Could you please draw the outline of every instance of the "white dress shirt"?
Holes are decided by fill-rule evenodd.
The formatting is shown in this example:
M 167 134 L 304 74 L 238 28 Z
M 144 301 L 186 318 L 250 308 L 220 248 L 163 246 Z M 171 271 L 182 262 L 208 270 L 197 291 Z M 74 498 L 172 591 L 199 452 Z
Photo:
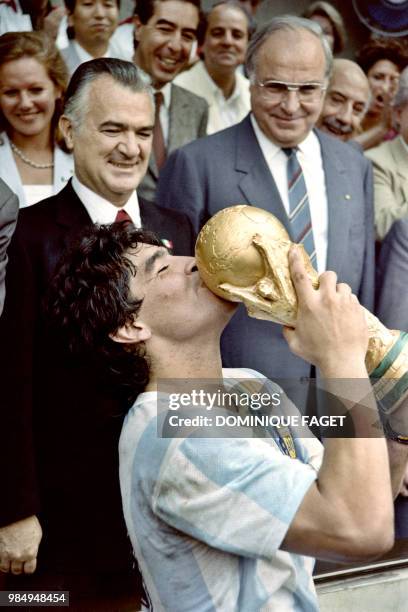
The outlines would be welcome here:
M 32 31 L 32 22 L 29 14 L 24 14 L 18 0 L 16 0 L 17 11 L 5 4 L 0 4 L 0 35 L 8 32 L 25 31 Z
M 209 74 L 203 61 L 199 61 L 192 68 L 181 73 L 175 78 L 174 83 L 205 99 L 209 106 L 209 114 L 207 128 L 207 134 L 209 135 L 238 123 L 249 113 L 250 105 L 249 80 L 237 71 L 235 73 L 235 87 L 233 92 L 229 98 L 225 98 L 224 93 L 213 80 Z
M 124 210 L 129 216 L 136 227 L 141 229 L 141 222 L 139 205 L 136 191 L 133 191 L 127 203 L 122 207 L 116 206 L 87 187 L 80 182 L 75 174 L 72 180 L 72 187 L 85 207 L 93 223 L 104 224 L 110 224 L 115 222 L 116 216 L 119 210 Z
M 319 273 L 325 272 L 327 260 L 328 232 L 328 207 L 326 183 L 319 140 L 314 132 L 310 132 L 306 138 L 299 144 L 297 156 L 302 169 L 308 194 L 314 241 L 316 250 L 317 268 Z M 256 121 L 255 117 L 251 113 L 251 122 L 260 147 L 278 190 L 285 209 L 288 215 L 290 210 L 287 176 L 287 157 L 280 147 L 273 143 L 262 131 Z

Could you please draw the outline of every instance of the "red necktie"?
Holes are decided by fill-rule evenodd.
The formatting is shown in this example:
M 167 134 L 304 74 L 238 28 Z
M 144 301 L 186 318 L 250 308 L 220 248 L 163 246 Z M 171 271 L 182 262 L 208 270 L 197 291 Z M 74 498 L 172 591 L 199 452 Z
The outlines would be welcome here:
M 127 212 L 123 209 L 120 209 L 117 213 L 115 220 L 115 222 L 124 222 L 124 221 L 128 222 L 133 223 L 132 219 L 131 218 Z
M 13 11 L 17 13 L 17 6 L 15 0 L 1 0 L 0 3 L 0 4 L 4 4 L 10 7 Z
M 155 100 L 155 121 L 153 133 L 153 150 L 157 166 L 159 170 L 160 170 L 166 160 L 166 149 L 165 145 L 164 136 L 160 119 L 160 108 L 164 100 L 164 97 L 162 92 L 159 91 L 154 94 Z

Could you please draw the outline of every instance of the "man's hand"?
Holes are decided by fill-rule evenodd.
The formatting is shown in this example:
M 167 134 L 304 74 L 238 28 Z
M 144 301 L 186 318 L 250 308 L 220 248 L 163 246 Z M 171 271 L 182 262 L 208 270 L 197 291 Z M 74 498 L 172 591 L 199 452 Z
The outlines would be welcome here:
M 320 285 L 319 289 L 314 289 L 305 269 L 304 264 L 296 247 L 292 247 L 289 253 L 289 263 L 291 276 L 298 298 L 298 315 L 295 329 L 284 328 L 284 335 L 292 352 L 320 368 L 324 376 L 336 378 L 357 376 L 363 365 L 368 344 L 368 330 L 363 309 L 347 284 L 337 284 L 337 275 L 333 272 L 325 272 L 319 277 Z
M 66 13 L 66 9 L 61 6 L 54 8 L 45 16 L 43 26 L 43 30 L 55 41 L 57 37 L 60 24 L 62 20 Z
M 34 572 L 36 568 L 38 548 L 42 537 L 42 530 L 39 522 L 36 516 L 33 516 L 11 524 L 0 529 L 0 571 L 5 572 L 10 572 L 14 574 L 20 574 L 25 573 L 30 574 Z

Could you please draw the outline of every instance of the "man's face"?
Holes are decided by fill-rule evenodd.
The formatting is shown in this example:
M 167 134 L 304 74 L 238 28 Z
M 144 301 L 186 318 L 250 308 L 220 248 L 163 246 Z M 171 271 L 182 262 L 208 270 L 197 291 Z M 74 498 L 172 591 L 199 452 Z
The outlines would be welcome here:
M 148 93 L 136 93 L 127 87 L 123 87 L 108 76 L 100 76 L 89 87 L 86 106 L 80 126 L 74 128 L 66 116 L 61 117 L 60 125 L 69 147 L 73 149 L 76 175 L 82 183 L 96 193 L 118 206 L 123 206 L 137 187 L 146 173 L 152 142 L 152 133 L 154 121 L 153 105 Z
M 203 48 L 205 59 L 205 63 L 211 74 L 211 70 L 222 72 L 228 71 L 229 72 L 234 71 L 237 66 L 243 63 L 248 42 L 248 22 L 246 17 L 242 11 L 232 6 L 224 5 L 220 5 L 210 13 Z
M 357 69 L 347 64 L 346 70 L 335 70 L 325 97 L 323 108 L 318 123 L 318 127 L 322 130 L 345 141 L 355 137 L 359 131 L 360 126 L 368 105 L 370 94 L 369 86 L 366 77 Z
M 138 43 L 135 54 L 135 63 L 151 77 L 153 86 L 158 89 L 175 78 L 176 76 L 187 64 L 192 46 L 195 40 L 199 21 L 199 12 L 197 7 L 190 3 L 179 0 L 156 0 L 154 14 L 145 25 L 136 22 L 136 39 Z
M 369 112 L 373 114 L 382 114 L 385 108 L 393 99 L 398 89 L 399 77 L 400 73 L 398 67 L 391 61 L 385 59 L 377 61 L 368 71 L 367 74 L 371 90 L 372 97 Z
M 221 299 L 210 292 L 201 280 L 193 258 L 171 256 L 164 247 L 145 245 L 130 254 L 130 258 L 137 268 L 137 272 L 130 285 L 131 292 L 139 299 L 143 298 L 143 302 L 138 314 L 138 321 L 147 327 L 153 338 L 179 342 L 211 337 L 214 331 L 220 333 L 236 309 L 236 305 Z
M 315 99 L 304 102 L 300 100 L 297 91 L 286 91 L 280 100 L 270 99 L 264 87 L 259 86 L 258 82 L 277 81 L 300 84 L 317 83 L 325 84 L 325 57 L 321 43 L 312 33 L 300 29 L 295 31 L 279 31 L 271 35 L 263 44 L 258 52 L 256 60 L 255 74 L 251 80 L 251 103 L 253 113 L 260 127 L 266 136 L 277 145 L 283 147 L 292 147 L 301 143 L 306 137 L 314 126 L 322 108 L 323 98 L 319 91 Z
M 74 27 L 75 35 L 76 40 L 84 47 L 98 43 L 107 43 L 118 25 L 119 13 L 118 5 L 116 0 L 76 0 L 75 6 L 73 12 L 68 17 L 68 24 Z

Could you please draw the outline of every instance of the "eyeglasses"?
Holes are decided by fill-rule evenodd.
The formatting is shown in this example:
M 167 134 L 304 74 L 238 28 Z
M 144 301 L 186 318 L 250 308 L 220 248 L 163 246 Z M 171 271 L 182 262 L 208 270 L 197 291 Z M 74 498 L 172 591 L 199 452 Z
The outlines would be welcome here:
M 322 94 L 328 87 L 323 83 L 318 82 L 298 83 L 290 83 L 272 80 L 261 82 L 257 82 L 257 85 L 262 88 L 263 95 L 268 101 L 275 102 L 279 102 L 284 98 L 286 98 L 289 92 L 293 91 L 297 93 L 298 99 L 300 102 L 307 103 L 315 102 L 321 98 Z

